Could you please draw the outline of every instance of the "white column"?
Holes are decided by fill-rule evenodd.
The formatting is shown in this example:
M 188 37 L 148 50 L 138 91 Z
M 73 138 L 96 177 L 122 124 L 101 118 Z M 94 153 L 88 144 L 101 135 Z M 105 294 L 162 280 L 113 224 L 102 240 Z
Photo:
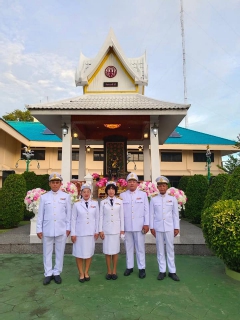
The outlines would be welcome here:
M 159 147 L 159 142 L 158 131 L 156 135 L 156 137 L 153 133 L 151 128 L 154 124 L 158 125 L 158 119 L 155 118 L 151 116 L 150 133 L 150 139 L 151 157 L 151 176 L 152 182 L 155 182 L 155 180 L 160 174 L 160 166 Z
M 143 142 L 143 159 L 144 157 L 143 167 L 144 181 L 150 181 L 151 179 L 151 172 L 150 167 L 151 169 L 150 156 L 150 152 L 149 148 L 150 140 L 148 139 L 144 139 Z
M 66 124 L 68 127 L 68 133 L 64 136 L 63 134 L 62 137 L 62 162 L 61 173 L 63 180 L 63 182 L 67 182 L 71 180 L 72 178 L 72 146 L 71 127 L 71 116 L 62 116 L 62 124 L 66 123 Z
M 86 152 L 85 150 L 86 140 L 80 140 L 79 143 L 79 159 L 78 176 L 78 180 L 83 181 L 84 181 L 84 177 L 86 173 Z

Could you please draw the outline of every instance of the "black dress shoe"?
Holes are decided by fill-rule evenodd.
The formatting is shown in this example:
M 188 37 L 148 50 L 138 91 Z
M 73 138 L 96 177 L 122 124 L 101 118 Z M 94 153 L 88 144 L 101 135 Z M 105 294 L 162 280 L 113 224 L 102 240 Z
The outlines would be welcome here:
M 112 275 L 110 274 L 106 274 L 106 278 L 105 276 L 106 280 L 111 280 L 112 279 Z
M 90 276 L 88 277 L 84 277 L 85 281 L 90 281 Z
M 124 273 L 124 276 L 128 276 L 133 272 L 133 268 L 127 269 L 129 268 L 127 268 Z
M 180 281 L 179 277 L 175 274 L 177 273 L 168 273 L 168 275 L 172 280 L 176 281 Z
M 116 280 L 118 278 L 117 274 L 112 274 L 112 280 Z
M 79 282 L 82 283 L 86 282 L 85 281 L 85 278 L 81 278 L 83 279 L 79 278 Z
M 159 272 L 157 279 L 159 280 L 163 280 L 166 276 L 166 272 Z
M 47 285 L 50 284 L 50 283 L 53 278 L 53 276 L 48 276 L 46 277 L 45 277 L 43 281 L 43 285 Z
M 142 279 L 146 277 L 145 269 L 139 269 L 139 278 Z
M 60 275 L 57 275 L 53 276 L 53 277 L 56 284 L 61 284 L 62 283 L 62 279 L 61 279 Z

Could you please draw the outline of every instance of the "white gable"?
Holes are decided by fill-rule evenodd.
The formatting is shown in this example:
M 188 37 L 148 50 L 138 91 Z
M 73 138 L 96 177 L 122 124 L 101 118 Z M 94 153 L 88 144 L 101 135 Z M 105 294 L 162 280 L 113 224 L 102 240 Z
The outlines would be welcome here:
M 146 54 L 140 57 L 136 58 L 127 58 L 119 45 L 115 35 L 111 29 L 108 36 L 98 54 L 95 58 L 90 58 L 86 57 L 81 53 L 78 67 L 76 73 L 75 78 L 76 86 L 84 86 L 88 85 L 91 78 L 96 72 L 102 62 L 108 53 L 110 48 L 115 53 L 122 65 L 134 82 L 134 84 L 144 86 L 148 84 L 148 76 L 146 58 Z

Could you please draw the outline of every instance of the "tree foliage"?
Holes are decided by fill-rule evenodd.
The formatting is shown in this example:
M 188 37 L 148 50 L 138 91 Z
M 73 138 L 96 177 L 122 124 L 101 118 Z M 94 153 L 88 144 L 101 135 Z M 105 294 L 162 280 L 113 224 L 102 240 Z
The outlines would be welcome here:
M 4 228 L 8 228 L 17 227 L 19 223 L 23 218 L 24 208 L 24 198 L 26 194 L 26 184 L 25 180 L 22 175 L 14 174 L 10 174 L 4 182 L 1 194 L 0 220 L 0 227 Z
M 199 175 L 196 175 L 192 176 L 188 183 L 186 193 L 188 199 L 186 204 L 185 207 L 185 216 L 190 219 L 193 223 L 200 223 L 201 221 L 201 216 L 204 204 L 204 203 L 208 188 L 208 181 L 206 177 L 207 176 Z
M 221 166 L 217 165 L 217 167 L 227 173 L 232 174 L 235 169 L 235 168 L 240 167 L 240 159 L 239 157 L 237 158 L 232 155 L 230 155 L 229 154 L 228 159 L 224 164 L 225 165 Z
M 188 182 L 190 181 L 191 177 L 192 176 L 182 176 L 179 181 L 178 188 L 179 189 L 185 192 L 186 193 Z
M 240 134 L 237 136 L 237 140 L 236 145 L 235 143 L 236 148 L 240 149 Z
M 14 111 L 3 116 L 1 117 L 6 121 L 22 121 L 33 122 L 34 120 L 34 119 L 29 110 L 21 111 L 23 110 L 18 109 L 14 110 Z
M 219 174 L 218 176 L 214 177 L 212 177 L 210 186 L 209 186 L 207 194 L 205 200 L 204 205 L 204 209 L 208 208 L 209 207 L 214 203 L 220 200 L 224 191 L 225 191 L 226 186 L 229 176 L 230 175 L 224 174 Z

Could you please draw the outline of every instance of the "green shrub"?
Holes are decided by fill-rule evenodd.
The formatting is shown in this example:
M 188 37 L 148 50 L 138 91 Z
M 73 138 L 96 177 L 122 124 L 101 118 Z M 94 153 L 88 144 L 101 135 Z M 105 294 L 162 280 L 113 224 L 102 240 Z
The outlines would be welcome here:
M 0 227 L 4 228 L 8 228 L 17 227 L 19 222 L 23 219 L 24 206 L 24 202 L 23 200 L 26 194 L 26 184 L 25 180 L 22 175 L 12 174 L 6 178 L 3 186 L 1 196 L 1 202 L 0 223 Z
M 37 179 L 37 175 L 33 172 L 29 172 L 25 171 L 22 175 L 24 178 L 26 182 L 26 187 L 27 191 L 30 190 L 34 189 L 38 187 L 39 187 Z
M 220 200 L 224 191 L 225 191 L 226 186 L 229 176 L 230 175 L 224 174 L 219 174 L 218 176 L 214 177 L 211 179 L 211 183 L 208 189 L 204 204 L 204 209 L 208 208 L 209 207 L 214 203 Z
M 193 176 L 182 176 L 179 181 L 178 187 L 177 188 L 185 192 L 186 193 L 188 183 L 192 177 Z
M 37 188 L 41 188 L 45 190 L 50 190 L 49 183 L 49 175 L 47 174 L 41 175 L 37 175 L 33 172 L 24 172 L 22 175 L 24 178 L 26 182 L 26 189 L 27 191 L 30 190 Z M 24 208 L 24 220 L 29 220 L 34 217 L 34 213 L 29 211 Z
M 240 201 L 226 200 L 220 200 L 205 210 L 202 215 L 202 228 L 205 239 L 207 244 L 214 252 L 218 257 L 222 258 L 224 262 L 228 268 L 235 271 L 240 272 Z
M 229 177 L 228 181 L 226 185 L 226 188 L 222 196 L 222 200 L 226 200 L 230 199 L 235 200 L 240 200 L 240 167 L 237 167 Z
M 51 190 L 50 189 L 49 184 L 49 174 L 45 174 L 43 175 L 39 175 L 37 176 L 38 186 L 39 187 L 47 191 Z
M 182 176 L 179 181 L 178 188 L 179 189 L 183 191 L 184 191 L 184 192 L 186 195 L 187 196 L 186 192 L 187 188 L 187 186 L 191 178 L 191 176 Z M 184 217 L 186 216 L 185 214 L 185 210 L 182 208 L 180 212 L 180 217 Z
M 202 175 L 195 175 L 193 176 L 192 176 L 188 183 L 186 193 L 188 199 L 186 204 L 185 207 L 185 216 L 190 219 L 193 223 L 200 223 L 201 221 L 201 216 L 204 204 L 204 203 L 208 188 L 208 182 L 206 177 Z

